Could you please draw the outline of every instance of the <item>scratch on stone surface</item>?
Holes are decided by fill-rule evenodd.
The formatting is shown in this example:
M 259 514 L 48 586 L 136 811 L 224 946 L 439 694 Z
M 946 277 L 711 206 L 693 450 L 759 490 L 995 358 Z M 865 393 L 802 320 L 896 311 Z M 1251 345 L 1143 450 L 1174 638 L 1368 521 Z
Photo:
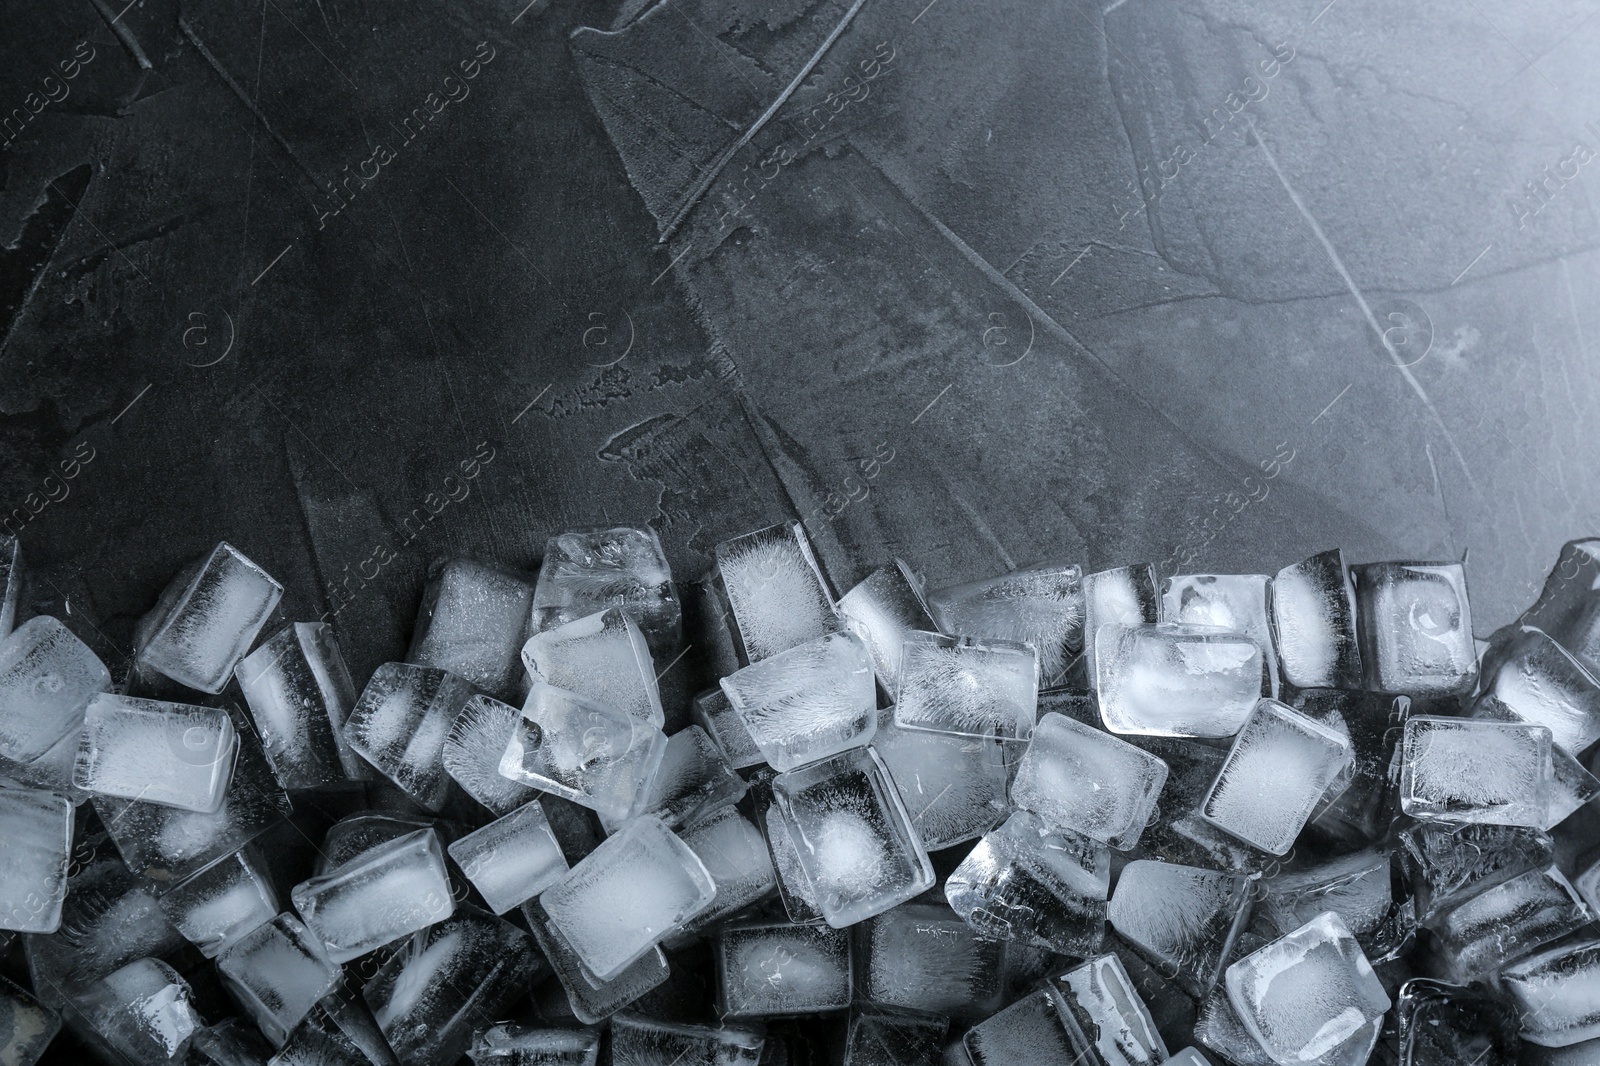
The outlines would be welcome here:
M 1017 565 L 980 512 L 960 494 L 953 491 L 949 495 L 972 524 L 981 538 L 993 548 L 1008 571 L 1017 570 Z
M 1455 554 L 1455 543 L 1453 533 L 1453 525 L 1448 504 L 1438 472 L 1430 442 L 1424 441 L 1424 449 L 1428 460 L 1434 487 L 1434 492 L 1438 499 L 1444 517 L 1446 536 L 1452 555 Z
M 10 245 L 0 249 L 0 311 L 9 315 L 4 334 L 0 338 L 0 352 L 5 352 L 16 327 L 37 295 L 49 264 L 59 249 L 93 174 L 92 165 L 85 163 L 46 181 L 36 206 L 23 220 L 17 240 Z M 64 183 L 72 189 L 71 197 L 60 190 L 56 182 Z M 27 263 L 31 245 L 37 249 L 33 264 Z
M 136 37 L 126 23 L 122 21 L 121 15 L 113 13 L 105 0 L 90 0 L 92 5 L 133 59 L 141 70 L 148 71 L 154 69 Z

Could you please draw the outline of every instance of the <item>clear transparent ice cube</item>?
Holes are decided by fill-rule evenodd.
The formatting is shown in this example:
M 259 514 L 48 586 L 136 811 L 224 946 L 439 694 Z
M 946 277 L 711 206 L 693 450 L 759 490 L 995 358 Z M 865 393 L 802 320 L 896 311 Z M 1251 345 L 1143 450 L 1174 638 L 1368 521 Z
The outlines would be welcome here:
M 544 811 L 536 799 L 455 841 L 446 850 L 495 914 L 502 915 L 543 891 L 567 873 L 569 867 Z
M 443 764 L 443 750 L 457 716 L 474 691 L 472 683 L 443 669 L 402 663 L 387 663 L 378 667 L 362 692 L 342 729 L 349 747 L 430 812 L 440 810 L 450 797 L 451 780 Z
M 1405 723 L 1401 754 L 1400 801 L 1404 813 L 1416 819 L 1542 827 L 1547 817 L 1549 784 L 1552 777 L 1551 732 L 1545 725 L 1413 715 Z
M 430 828 L 405 835 L 362 852 L 343 865 L 295 885 L 290 893 L 295 909 L 310 930 L 326 945 L 328 956 L 341 964 L 449 917 L 455 907 L 439 836 Z
M 1045 564 L 938 590 L 927 595 L 927 602 L 942 633 L 980 640 L 1003 640 L 1031 644 L 1038 655 L 1040 675 L 1045 685 L 1059 684 L 1084 644 L 1084 594 L 1081 568 L 1075 565 Z
M 416 665 L 449 671 L 499 699 L 511 700 L 520 696 L 523 683 L 518 657 L 534 602 L 534 583 L 526 576 L 469 559 L 450 559 L 436 564 L 425 589 L 407 661 Z
M 366 767 L 344 741 L 343 727 L 357 698 L 354 686 L 331 627 L 321 622 L 290 624 L 240 661 L 234 670 L 255 723 L 266 756 L 280 784 L 288 790 L 320 788 L 367 776 Z
M 211 694 L 219 694 L 280 600 L 284 588 L 269 574 L 226 542 L 220 542 L 205 559 L 185 569 L 164 589 L 155 608 L 139 622 L 134 635 L 135 656 L 139 663 L 187 687 Z
M 1121 850 L 1133 847 L 1150 821 L 1169 770 L 1161 759 L 1106 732 L 1085 725 L 1054 711 L 1042 717 L 1019 763 L 1010 793 L 1013 804 L 1039 815 L 1049 825 L 1088 836 Z
M 522 649 L 522 660 L 531 679 L 576 693 L 592 701 L 623 711 L 660 728 L 665 721 L 652 658 L 642 630 L 619 608 L 609 608 L 598 613 L 570 621 L 531 636 Z

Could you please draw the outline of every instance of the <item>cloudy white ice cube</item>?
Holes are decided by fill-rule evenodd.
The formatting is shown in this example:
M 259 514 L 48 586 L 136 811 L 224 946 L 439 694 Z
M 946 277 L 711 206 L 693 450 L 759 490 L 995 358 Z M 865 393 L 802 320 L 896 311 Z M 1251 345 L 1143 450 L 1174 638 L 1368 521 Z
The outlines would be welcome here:
M 103 796 L 148 802 L 201 813 L 214 813 L 222 806 L 233 772 L 240 739 L 226 710 L 101 693 L 92 698 L 86 711 L 72 778 L 77 787 Z
M 243 936 L 280 913 L 279 902 L 274 885 L 257 858 L 246 848 L 229 854 L 193 874 L 163 894 L 159 901 L 162 911 L 177 930 L 208 958 L 215 958 Z
M 534 598 L 534 584 L 524 575 L 469 559 L 449 559 L 437 564 L 426 586 L 407 660 L 415 665 L 446 670 L 503 701 L 518 699 L 524 686 L 517 654 L 523 643 Z
M 1082 661 L 1085 675 L 1092 685 L 1096 676 L 1095 636 L 1102 626 L 1110 624 L 1139 625 L 1161 622 L 1162 598 L 1153 565 L 1146 563 L 1095 572 L 1083 577 L 1084 611 Z
M 1001 640 L 1032 645 L 1037 654 L 1042 682 L 1047 685 L 1060 684 L 1084 644 L 1084 597 L 1081 569 L 1076 565 L 1044 564 L 929 592 L 927 601 L 940 630 L 946 634 L 980 640 Z
M 1126 851 L 1136 843 L 1151 817 L 1169 770 L 1159 758 L 1108 733 L 1053 712 L 1042 717 L 1017 768 L 1011 791 L 1013 804 L 1039 815 L 1051 827 L 1070 830 Z
M 66 892 L 75 818 L 74 808 L 69 798 L 54 792 L 18 789 L 0 789 L 0 929 L 32 933 L 53 933 L 60 925 Z
M 1272 618 L 1280 667 L 1285 680 L 1300 688 L 1355 689 L 1362 684 L 1362 666 L 1356 631 L 1354 591 L 1341 550 L 1331 549 L 1279 570 L 1272 582 Z
M 474 692 L 472 683 L 443 669 L 400 663 L 387 663 L 378 667 L 362 692 L 342 730 L 346 741 L 355 752 L 430 812 L 440 810 L 450 796 L 451 780 L 442 762 L 443 751 L 452 726 L 460 710 Z
M 778 770 L 788 770 L 869 742 L 876 727 L 876 685 L 864 645 L 853 634 L 835 633 L 785 649 L 723 678 L 720 685 L 768 763 Z
M 1543 827 L 1547 816 L 1549 783 L 1552 777 L 1551 732 L 1545 725 L 1413 715 L 1406 721 L 1401 757 L 1400 804 L 1406 814 L 1418 819 Z
M 446 918 L 453 912 L 454 903 L 442 848 L 433 829 L 412 832 L 370 849 L 326 873 L 299 883 L 291 891 L 291 899 L 301 919 L 326 947 L 328 956 L 341 964 Z
M 1263 657 L 1262 696 L 1278 696 L 1278 667 L 1272 630 L 1271 603 L 1274 594 L 1272 579 L 1266 575 L 1192 574 L 1172 576 L 1164 582 L 1162 618 L 1169 622 L 1212 626 L 1247 635 L 1261 648 Z
M 569 867 L 543 809 L 535 799 L 523 806 L 452 842 L 446 850 L 495 914 L 504 914 L 543 891 L 566 873 Z
M 1239 733 L 1201 808 L 1202 816 L 1217 827 L 1255 847 L 1274 855 L 1286 855 L 1329 786 L 1337 780 L 1350 760 L 1351 748 L 1349 738 L 1277 701 L 1263 698 Z
M 1126 625 L 1112 623 L 1101 626 L 1094 636 L 1096 643 L 1095 685 L 1105 726 L 1113 733 L 1222 738 L 1238 733 L 1261 695 L 1263 649 L 1247 636 L 1212 627 L 1169 623 Z
M 800 523 L 781 523 L 718 544 L 714 550 L 716 570 L 734 622 L 741 653 L 746 662 L 754 663 L 788 649 L 845 629 Z
M 839 599 L 838 609 L 846 624 L 862 641 L 867 648 L 879 680 L 887 692 L 895 692 L 899 684 L 902 643 L 909 632 L 932 631 L 937 628 L 922 594 L 920 583 L 904 561 L 896 560 L 894 565 L 876 569 Z
M 1255 881 L 1245 875 L 1163 862 L 1139 860 L 1124 866 L 1109 904 L 1108 917 L 1117 934 L 1151 960 L 1166 975 L 1180 983 L 1193 997 L 1202 998 L 1214 987 L 1250 914 Z
M 901 728 L 930 730 L 969 736 L 1025 741 L 1032 733 L 1037 714 L 1039 665 L 1032 645 L 997 639 L 978 640 L 915 631 L 905 634 L 901 652 L 900 681 L 896 694 L 895 721 Z
M 260 925 L 230 946 L 217 960 L 218 970 L 230 992 L 275 1047 L 281 1047 L 292 1030 L 314 1004 L 336 986 L 341 972 L 317 936 L 292 914 L 283 913 Z
M 718 933 L 715 946 L 718 980 L 718 1012 L 722 1018 L 757 1018 L 767 1016 L 822 1013 L 848 1008 L 852 995 L 852 954 L 850 933 L 824 926 L 801 926 L 783 922 L 751 922 L 726 926 Z
M 212 694 L 220 692 L 279 602 L 284 589 L 274 578 L 231 545 L 223 541 L 204 559 L 181 572 L 164 590 L 155 608 L 140 620 L 133 637 L 137 662 L 189 688 Z
M 656 671 L 643 632 L 620 608 L 612 608 L 559 625 L 532 636 L 522 648 L 522 661 L 532 679 L 579 694 L 585 698 L 635 716 L 659 728 L 665 723 L 656 677 Z
M 479 693 L 468 699 L 452 722 L 441 753 L 441 761 L 445 770 L 460 788 L 494 815 L 505 815 L 522 806 L 536 795 L 536 790 L 500 773 L 500 764 L 519 727 L 522 710 Z
M 108 689 L 111 675 L 96 655 L 56 618 L 41 615 L 24 623 L 0 643 L 0 755 L 23 764 L 39 759 L 78 728 L 91 697 Z

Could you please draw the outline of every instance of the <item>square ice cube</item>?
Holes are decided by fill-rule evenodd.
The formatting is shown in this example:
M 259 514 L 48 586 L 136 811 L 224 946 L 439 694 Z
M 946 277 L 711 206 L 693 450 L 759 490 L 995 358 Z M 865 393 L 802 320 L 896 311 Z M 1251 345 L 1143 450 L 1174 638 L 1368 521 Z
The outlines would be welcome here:
M 686 933 L 707 928 L 773 894 L 776 890 L 776 875 L 766 843 L 759 829 L 735 808 L 724 808 L 680 831 L 678 835 L 703 863 L 715 886 L 715 896 L 711 904 L 686 926 Z
M 1476 677 L 1476 653 L 1463 565 L 1443 564 L 1388 562 L 1352 567 L 1357 600 L 1358 635 L 1367 688 L 1408 694 L 1417 697 L 1456 695 L 1470 688 Z
M 162 895 L 159 900 L 162 911 L 177 930 L 208 958 L 215 958 L 242 937 L 280 913 L 276 889 L 248 849 L 241 849 L 214 862 L 192 875 Z
M 780 651 L 721 680 L 722 689 L 744 722 L 755 743 L 775 769 L 787 770 L 869 742 L 876 727 L 876 685 L 864 645 L 853 635 L 836 633 Z
M 1524 872 L 1550 865 L 1555 859 L 1552 837 L 1540 829 L 1486 824 L 1454 824 L 1439 822 L 1419 822 L 1398 832 L 1402 860 L 1415 894 L 1418 921 L 1426 923 L 1435 913 L 1485 889 Z
M 1272 579 L 1265 575 L 1207 575 L 1175 575 L 1164 582 L 1162 618 L 1168 622 L 1214 626 L 1248 636 L 1263 650 L 1262 695 L 1276 697 L 1278 693 L 1278 668 L 1271 621 Z
M 776 776 L 771 783 L 778 810 L 795 845 L 799 865 L 816 894 L 816 905 L 828 924 L 839 929 L 878 914 L 930 888 L 935 879 L 929 858 L 881 758 L 869 748 L 848 751 Z
M 1153 624 L 1162 620 L 1161 613 L 1162 601 L 1153 565 L 1146 563 L 1106 570 L 1086 575 L 1082 580 L 1085 604 L 1084 613 L 1082 661 L 1085 675 L 1092 684 L 1096 675 L 1095 636 L 1101 627 L 1108 624 L 1134 625 Z
M 878 1004 L 946 1015 L 960 1020 L 977 1021 L 995 1012 L 1005 1003 L 1009 974 L 1009 952 L 1004 941 L 984 938 L 943 902 L 928 903 L 910 901 L 864 922 L 860 936 L 860 968 L 864 981 L 861 997 Z
M 676 646 L 682 638 L 682 612 L 669 567 L 656 532 L 649 528 L 618 527 L 564 533 L 547 541 L 533 602 L 532 633 L 537 633 L 611 607 L 621 608 L 642 630 L 657 655 Z
M 1063 1014 L 1070 1012 L 1104 1061 L 1132 1066 L 1156 1066 L 1167 1059 L 1167 1049 L 1144 1002 L 1117 955 L 1105 954 L 1090 959 L 1053 980 L 1049 985 L 1064 1006 Z
M 1415 906 L 1409 886 L 1392 854 L 1375 848 L 1272 876 L 1259 886 L 1257 911 L 1251 927 L 1283 935 L 1325 911 L 1333 911 L 1343 918 L 1371 961 L 1386 962 L 1411 949 L 1416 922 Z
M 1141 858 L 1156 858 L 1169 862 L 1248 873 L 1262 869 L 1274 861 L 1271 856 L 1235 838 L 1203 818 L 1202 811 L 1207 794 L 1225 762 L 1227 751 L 1213 746 L 1211 741 L 1182 738 L 1139 736 L 1130 738 L 1131 742 L 1162 759 L 1168 765 L 1169 775 L 1157 802 L 1159 816 L 1141 835 L 1138 851 Z
M 0 976 L 0 1035 L 0 1061 L 10 1066 L 34 1066 L 42 1057 L 61 1027 L 61 1018 L 57 1012 L 46 1007 L 24 989 Z
M 844 629 L 801 524 L 791 522 L 778 524 L 720 543 L 714 549 L 716 569 L 735 624 L 735 633 L 742 656 L 749 664 Z
M 596 1066 L 601 1034 L 591 1029 L 568 1029 L 526 1025 L 516 1022 L 502 1022 L 477 1032 L 467 1053 L 474 1066 Z
M 1511 961 L 1586 925 L 1595 917 L 1557 867 L 1552 866 L 1518 875 L 1476 895 L 1429 920 L 1434 946 L 1455 980 L 1463 984 L 1487 975 Z
M 903 561 L 896 560 L 894 565 L 878 568 L 839 599 L 838 608 L 847 625 L 862 641 L 867 648 L 879 681 L 887 692 L 895 692 L 899 688 L 901 649 L 907 634 L 916 631 L 931 631 L 937 628 L 922 594 L 920 583 Z
M 1003 741 L 927 730 L 903 729 L 895 724 L 893 708 L 879 712 L 878 726 L 871 745 L 886 765 L 913 825 L 930 851 L 976 839 L 1007 815 L 1007 772 Z
M 1211 627 L 1169 623 L 1127 625 L 1105 624 L 1096 633 L 1096 687 L 1106 728 L 1114 733 L 1221 738 L 1237 734 L 1260 697 L 1263 651 L 1249 636 Z
M 1600 998 L 1595 995 L 1596 984 L 1600 981 L 1600 940 L 1586 938 L 1553 947 L 1507 967 L 1500 973 L 1500 983 L 1519 1010 L 1523 1039 L 1546 1048 L 1564 1048 L 1600 1038 Z
M 1150 818 L 1169 771 L 1164 761 L 1125 741 L 1052 711 L 1042 717 L 1020 762 L 1010 791 L 1013 804 L 1039 815 L 1045 824 L 1091 837 L 1120 850 L 1130 849 L 1138 840 Z
M 267 758 L 280 784 L 287 789 L 314 789 L 366 776 L 366 767 L 345 742 L 342 729 L 356 700 L 356 691 L 331 627 L 324 623 L 292 623 L 239 662 L 235 672 L 257 728 Z
M 1277 640 L 1277 653 L 1284 680 L 1300 688 L 1356 689 L 1362 685 L 1362 662 L 1357 640 L 1354 590 L 1340 549 L 1332 549 L 1280 570 L 1272 581 L 1272 617 Z
M 1286 855 L 1327 789 L 1344 770 L 1350 758 L 1350 739 L 1277 701 L 1263 697 L 1236 738 L 1225 761 L 1203 804 L 1202 817 L 1239 839 L 1273 855 Z
M 89 701 L 73 772 L 75 786 L 100 795 L 142 801 L 203 813 L 215 813 L 223 803 L 233 771 L 240 740 L 228 714 L 220 709 L 98 693 Z
M 474 691 L 470 682 L 442 669 L 402 663 L 387 663 L 379 666 L 362 692 L 342 729 L 346 742 L 359 755 L 427 810 L 439 811 L 450 797 L 451 780 L 442 763 L 443 750 L 455 719 Z
M 1575 758 L 1559 745 L 1551 743 L 1551 778 L 1545 783 L 1546 814 L 1539 828 L 1552 828 L 1600 795 L 1600 781 Z M 1478 720 L 1523 723 L 1521 719 L 1494 696 L 1484 695 L 1475 700 L 1470 709 L 1468 717 Z
M 514 781 L 552 793 L 596 811 L 603 818 L 618 823 L 636 811 L 663 758 L 667 737 L 647 721 L 536 681 L 531 690 L 520 721 L 502 757 L 500 773 Z
M 454 900 L 438 836 L 431 828 L 410 833 L 367 850 L 330 871 L 295 885 L 289 895 L 306 926 L 326 945 L 328 956 L 336 962 L 346 962 L 450 916 L 454 909 Z
M 1032 646 L 1001 640 L 977 641 L 922 632 L 907 633 L 902 648 L 901 678 L 896 697 L 895 720 L 900 727 L 1024 741 L 1032 734 L 1037 714 L 1039 666 Z
M 711 737 L 726 760 L 737 771 L 764 764 L 765 759 L 752 737 L 742 718 L 719 686 L 697 695 L 692 701 L 691 714 L 693 721 Z
M 536 799 L 451 843 L 446 850 L 494 912 L 502 915 L 538 894 L 565 875 L 569 867 L 542 808 Z
M 152 958 L 141 958 L 113 971 L 75 996 L 73 1007 L 95 1033 L 117 1053 L 134 1063 L 161 1063 L 181 1059 L 194 1036 L 205 1024 L 192 1003 L 191 988 L 168 963 Z
M 1482 661 L 1480 671 L 1480 692 L 1497 700 L 1519 720 L 1549 727 L 1554 743 L 1576 757 L 1600 739 L 1600 684 L 1561 646 L 1537 629 L 1523 627 L 1506 636 L 1497 636 Z
M 1250 915 L 1255 879 L 1242 875 L 1165 862 L 1138 860 L 1124 866 L 1109 904 L 1108 916 L 1114 931 L 1196 999 L 1202 998 L 1215 986 Z
M 615 1013 L 661 985 L 667 980 L 669 969 L 665 956 L 659 948 L 653 948 L 610 981 L 601 981 L 588 971 L 577 954 L 560 933 L 551 926 L 536 898 L 522 905 L 520 909 L 543 956 L 547 959 L 567 997 L 573 1015 L 585 1025 L 599 1024 Z
M 471 797 L 496 816 L 509 814 L 537 796 L 536 790 L 503 775 L 498 771 L 505 752 L 520 727 L 521 709 L 480 694 L 469 698 L 450 727 L 441 756 L 443 766 L 452 779 Z
M 537 898 L 550 923 L 600 981 L 612 979 L 707 907 L 715 897 L 716 885 L 696 854 L 658 818 L 646 815 L 630 821 Z
M 282 1047 L 288 1035 L 314 1004 L 338 984 L 341 972 L 317 937 L 292 914 L 283 913 L 252 930 L 217 958 L 217 968 L 232 995 L 275 1047 Z
M 851 1011 L 843 1066 L 923 1066 L 939 1061 L 949 1023 L 948 1018 L 908 1011 L 887 1009 L 869 1005 L 859 1005 Z M 957 1044 L 954 1054 L 964 1055 Z
M 631 714 L 660 728 L 665 723 L 653 662 L 642 631 L 620 608 L 610 609 L 565 623 L 532 636 L 522 648 L 522 661 L 532 679 L 579 694 L 594 702 Z
M 726 926 L 717 934 L 718 1012 L 722 1018 L 747 1018 L 818 1013 L 846 1009 L 850 1005 L 852 989 L 851 935 L 838 929 L 785 923 L 758 922 Z
M 757 1026 L 710 1026 L 659 1021 L 629 1012 L 618 1015 L 611 1021 L 611 1046 L 612 1066 L 755 1066 L 760 1061 L 764 1039 L 763 1031 Z
M 57 793 L 22 789 L 0 789 L 0 929 L 34 933 L 53 933 L 60 925 L 66 893 L 74 824 L 74 807 L 68 798 Z
M 1083 647 L 1084 595 L 1081 570 L 1077 565 L 1044 564 L 931 592 L 926 599 L 941 632 L 981 640 L 1005 640 L 1033 645 L 1037 653 L 1041 678 L 1046 685 L 1058 684 Z
M 473 560 L 457 558 L 435 563 L 424 593 L 407 661 L 415 665 L 449 671 L 499 699 L 510 700 L 520 697 L 523 683 L 518 659 L 534 600 L 534 584 L 526 576 Z
M 726 762 L 707 734 L 697 726 L 690 726 L 668 737 L 658 770 L 643 792 L 639 811 L 659 815 L 669 827 L 674 829 L 691 824 L 714 811 L 736 804 L 746 793 L 746 783 Z
M 163 591 L 155 608 L 141 619 L 134 634 L 135 656 L 139 663 L 187 687 L 211 694 L 220 693 L 279 601 L 284 590 L 278 582 L 227 542 L 220 542 L 205 559 L 183 570 Z
M 94 653 L 56 618 L 41 615 L 25 623 L 0 642 L 0 756 L 23 763 L 39 759 L 79 727 L 91 697 L 108 689 L 111 675 Z
M 1400 802 L 1404 813 L 1420 820 L 1544 826 L 1548 806 L 1548 788 L 1552 776 L 1551 731 L 1543 725 L 1413 715 L 1406 723 L 1401 747 Z

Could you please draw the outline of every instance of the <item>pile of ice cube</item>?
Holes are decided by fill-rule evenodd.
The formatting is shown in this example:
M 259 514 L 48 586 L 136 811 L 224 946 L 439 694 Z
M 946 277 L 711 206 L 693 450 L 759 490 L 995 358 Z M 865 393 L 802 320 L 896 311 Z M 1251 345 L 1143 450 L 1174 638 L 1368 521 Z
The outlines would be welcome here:
M 175 579 L 137 628 L 131 669 L 117 679 L 65 621 L 42 615 L 14 625 L 23 570 L 14 541 L 0 555 L 0 923 L 0 1064 L 41 1060 L 296 1066 L 594 1066 L 603 1050 L 615 1066 L 1160 1066 L 1467 1066 L 1600 1063 L 1600 784 L 1583 763 L 1600 736 L 1600 539 L 1567 544 L 1539 599 L 1516 624 L 1476 643 L 1460 564 L 1378 563 L 1349 567 L 1335 550 L 1267 575 L 1173 575 L 1139 565 L 1084 575 L 1076 565 L 1038 566 L 931 592 L 899 561 L 835 598 L 797 522 L 726 540 L 681 604 L 657 535 L 645 528 L 571 532 L 549 541 L 538 578 L 459 558 L 435 568 L 406 661 L 380 665 L 358 694 L 329 624 L 293 621 L 261 641 L 283 588 L 228 543 Z

